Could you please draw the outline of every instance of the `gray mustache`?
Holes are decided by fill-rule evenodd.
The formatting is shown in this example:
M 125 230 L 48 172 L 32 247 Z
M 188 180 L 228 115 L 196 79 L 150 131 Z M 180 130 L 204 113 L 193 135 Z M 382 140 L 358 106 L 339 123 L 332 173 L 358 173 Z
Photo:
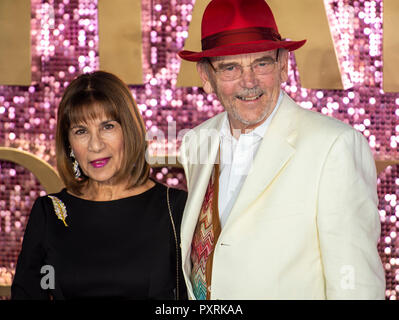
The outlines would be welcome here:
M 246 89 L 244 89 L 237 94 L 237 96 L 244 97 L 244 98 L 249 97 L 257 96 L 264 93 L 264 91 L 258 87 L 254 87 L 256 88 Z

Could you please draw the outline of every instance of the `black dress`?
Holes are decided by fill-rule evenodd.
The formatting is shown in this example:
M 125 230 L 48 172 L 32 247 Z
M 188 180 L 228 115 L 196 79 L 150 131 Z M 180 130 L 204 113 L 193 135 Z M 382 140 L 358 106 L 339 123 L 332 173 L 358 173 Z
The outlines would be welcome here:
M 174 299 L 176 290 L 176 242 L 167 205 L 167 187 L 156 182 L 155 186 L 141 194 L 113 201 L 89 201 L 71 195 L 64 190 L 53 195 L 62 201 L 66 208 L 67 216 L 64 222 L 56 216 L 52 201 L 48 196 L 40 197 L 35 201 L 28 221 L 11 291 L 13 299 L 102 299 Z M 180 225 L 187 194 L 183 190 L 169 189 L 170 203 L 179 244 Z M 184 281 L 180 279 L 180 298 L 185 297 Z M 54 277 L 50 278 L 53 270 Z

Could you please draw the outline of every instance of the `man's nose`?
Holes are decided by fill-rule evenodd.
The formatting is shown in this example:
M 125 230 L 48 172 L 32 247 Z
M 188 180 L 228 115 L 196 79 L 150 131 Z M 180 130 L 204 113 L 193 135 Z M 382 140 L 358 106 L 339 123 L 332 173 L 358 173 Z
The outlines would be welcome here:
M 258 81 L 256 75 L 250 66 L 246 66 L 248 67 L 244 67 L 242 71 L 241 82 L 243 87 L 248 88 L 252 88 L 258 85 Z

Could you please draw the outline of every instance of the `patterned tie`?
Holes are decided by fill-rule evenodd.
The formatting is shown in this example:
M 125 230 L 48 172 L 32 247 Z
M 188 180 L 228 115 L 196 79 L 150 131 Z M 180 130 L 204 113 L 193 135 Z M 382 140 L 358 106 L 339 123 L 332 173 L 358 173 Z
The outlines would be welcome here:
M 220 234 L 221 230 L 218 207 L 219 164 L 215 164 L 213 172 L 210 178 L 201 209 L 192 242 L 191 258 L 192 264 L 191 281 L 194 294 L 197 300 L 201 300 L 210 299 L 212 268 L 214 248 Z

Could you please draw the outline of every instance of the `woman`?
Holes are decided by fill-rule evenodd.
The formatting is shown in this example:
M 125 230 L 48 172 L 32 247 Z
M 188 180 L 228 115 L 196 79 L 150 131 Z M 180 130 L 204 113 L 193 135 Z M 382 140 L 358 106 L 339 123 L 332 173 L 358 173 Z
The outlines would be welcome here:
M 176 189 L 170 189 L 149 179 L 150 168 L 145 159 L 146 147 L 144 122 L 128 88 L 120 79 L 109 73 L 99 71 L 89 74 L 81 75 L 68 86 L 59 105 L 56 140 L 57 168 L 66 188 L 59 193 L 38 198 L 34 204 L 28 221 L 12 287 L 12 299 L 74 299 L 97 298 L 132 299 L 174 299 L 178 294 L 181 299 L 185 294 L 184 282 L 179 281 L 180 269 L 178 240 L 181 218 L 186 199 L 186 193 Z

